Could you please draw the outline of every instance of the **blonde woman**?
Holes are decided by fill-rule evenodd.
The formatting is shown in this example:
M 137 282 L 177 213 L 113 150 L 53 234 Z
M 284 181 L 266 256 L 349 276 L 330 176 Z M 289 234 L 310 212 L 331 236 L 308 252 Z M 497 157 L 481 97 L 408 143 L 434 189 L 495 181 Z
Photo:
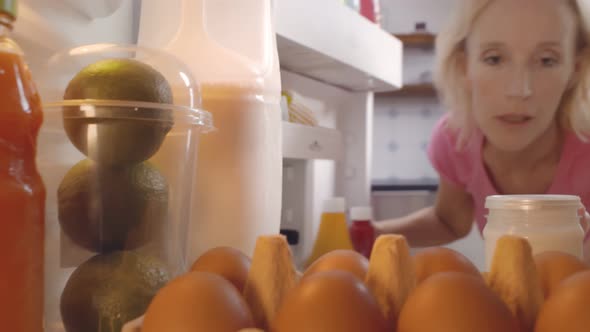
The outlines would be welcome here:
M 590 143 L 585 142 L 590 136 L 589 65 L 590 61 L 588 48 L 590 36 L 577 3 L 572 0 L 460 0 L 451 24 L 438 35 L 436 47 L 436 84 L 448 112 L 435 127 L 428 152 L 429 158 L 441 177 L 435 205 L 401 218 L 374 223 L 378 233 L 396 233 L 405 235 L 412 246 L 428 246 L 445 244 L 465 236 L 470 232 L 474 219 L 480 232 L 486 224 L 484 204 L 486 196 L 496 194 L 568 194 L 580 196 L 585 206 L 590 210 Z M 590 258 L 590 246 L 586 245 L 586 257 Z

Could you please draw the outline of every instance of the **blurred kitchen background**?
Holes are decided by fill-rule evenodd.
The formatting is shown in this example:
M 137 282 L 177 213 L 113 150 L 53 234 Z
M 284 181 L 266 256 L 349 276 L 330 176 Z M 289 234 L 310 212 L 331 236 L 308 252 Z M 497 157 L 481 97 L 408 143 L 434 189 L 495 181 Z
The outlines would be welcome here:
M 309 153 L 289 155 L 291 149 L 289 129 L 284 127 L 285 149 L 282 228 L 300 236 L 294 248 L 296 255 L 304 257 L 309 253 L 320 218 L 323 200 L 335 196 L 345 196 L 348 206 L 372 206 L 375 221 L 398 217 L 432 204 L 436 194 L 438 178 L 427 157 L 426 152 L 432 128 L 445 111 L 438 99 L 432 83 L 435 38 L 453 7 L 454 0 L 376 0 L 368 12 L 363 0 L 346 0 L 341 2 L 403 43 L 401 65 L 402 89 L 355 89 L 332 82 L 318 81 L 315 71 L 308 75 L 289 69 L 279 43 L 279 54 L 282 68 L 283 88 L 292 93 L 291 121 L 317 125 L 328 130 L 307 137 Z M 462 252 L 481 269 L 484 262 L 483 244 L 478 230 L 474 226 L 469 236 L 447 246 Z M 364 54 L 366 61 L 378 61 L 379 45 L 372 45 Z M 349 51 L 354 52 L 359 45 L 352 44 Z M 395 59 L 391 59 L 391 66 L 395 65 Z

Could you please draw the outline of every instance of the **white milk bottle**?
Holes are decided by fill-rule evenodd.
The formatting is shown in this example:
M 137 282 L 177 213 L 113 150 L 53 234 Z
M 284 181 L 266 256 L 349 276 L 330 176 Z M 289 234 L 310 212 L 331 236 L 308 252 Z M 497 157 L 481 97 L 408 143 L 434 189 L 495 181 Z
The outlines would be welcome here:
M 251 256 L 258 235 L 279 234 L 282 185 L 282 146 L 280 100 L 280 74 L 272 14 L 271 0 L 175 0 L 171 1 L 143 0 L 142 5 L 138 44 L 166 49 L 185 62 L 201 85 L 202 107 L 213 115 L 216 130 L 200 140 L 198 161 L 192 195 L 192 211 L 188 237 L 189 245 L 188 259 L 192 261 L 205 251 L 215 246 L 232 246 Z

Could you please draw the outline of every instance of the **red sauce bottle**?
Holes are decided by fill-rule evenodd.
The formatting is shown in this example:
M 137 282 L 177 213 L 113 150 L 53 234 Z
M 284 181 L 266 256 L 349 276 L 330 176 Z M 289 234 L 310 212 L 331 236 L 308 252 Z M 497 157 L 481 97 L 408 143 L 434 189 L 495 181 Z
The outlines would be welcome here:
M 351 226 L 349 230 L 354 249 L 369 259 L 375 239 L 375 231 L 372 224 L 372 209 L 369 207 L 352 207 L 350 211 Z

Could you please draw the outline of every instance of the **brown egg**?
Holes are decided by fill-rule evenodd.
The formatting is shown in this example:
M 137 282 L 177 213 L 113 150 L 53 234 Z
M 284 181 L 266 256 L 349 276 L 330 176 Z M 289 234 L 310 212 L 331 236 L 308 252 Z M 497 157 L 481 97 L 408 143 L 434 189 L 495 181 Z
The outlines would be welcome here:
M 555 288 L 550 296 L 544 303 L 539 313 L 535 330 L 535 332 L 586 332 L 590 331 L 590 316 L 589 312 L 590 304 L 590 271 L 583 271 L 574 274 L 564 280 Z
M 315 273 L 305 278 L 287 294 L 271 325 L 271 332 L 301 332 L 305 331 L 342 332 L 391 332 L 392 327 L 388 328 L 385 320 L 381 313 L 376 301 L 362 282 L 352 274 L 344 271 L 326 271 Z
M 576 257 L 566 253 L 555 251 L 546 251 L 538 254 L 534 256 L 535 264 L 541 280 L 541 284 L 546 298 L 549 297 L 552 292 L 558 285 L 561 281 L 575 273 L 588 269 L 588 266 Z
M 230 247 L 217 247 L 209 250 L 201 255 L 193 264 L 190 270 L 193 271 L 209 272 L 217 274 L 225 278 L 233 284 L 241 293 L 243 290 L 251 264 L 250 258 L 238 250 Z
M 434 274 L 442 272 L 463 272 L 483 279 L 481 274 L 474 264 L 463 255 L 455 250 L 443 247 L 432 247 L 423 249 L 413 255 L 413 260 L 418 284 Z
M 312 265 L 308 267 L 303 276 L 305 278 L 317 272 L 337 270 L 346 271 L 351 273 L 357 277 L 362 281 L 364 281 L 368 268 L 369 263 L 366 257 L 352 250 L 339 249 L 326 253 L 316 260 Z
M 206 272 L 190 272 L 173 280 L 158 292 L 150 304 L 145 315 L 142 332 L 160 332 L 164 331 L 185 332 L 204 331 L 227 332 L 235 332 L 241 329 L 255 326 L 252 315 L 245 301 L 235 287 L 227 280 L 215 274 Z
M 397 332 L 501 332 L 519 332 L 519 326 L 518 322 L 501 299 L 478 278 L 461 272 L 441 272 L 425 280 L 411 293 L 403 307 L 399 317 Z

